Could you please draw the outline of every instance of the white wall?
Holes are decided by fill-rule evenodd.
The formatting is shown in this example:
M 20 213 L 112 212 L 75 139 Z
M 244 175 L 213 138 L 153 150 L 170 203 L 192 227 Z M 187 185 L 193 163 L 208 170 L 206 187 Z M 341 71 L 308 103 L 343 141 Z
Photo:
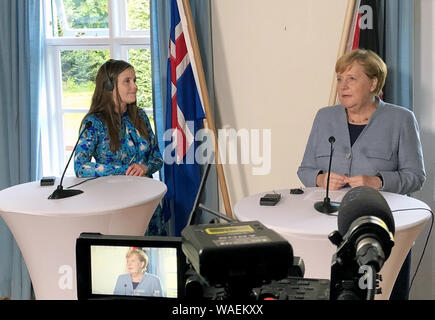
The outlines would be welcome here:
M 299 1 L 279 0 L 212 0 L 212 16 L 214 71 L 216 98 L 216 128 L 229 127 L 237 130 L 244 129 L 271 129 L 271 171 L 266 175 L 253 175 L 252 169 L 257 166 L 251 164 L 228 164 L 224 166 L 232 206 L 243 197 L 264 191 L 282 188 L 298 187 L 302 185 L 296 173 L 301 161 L 313 119 L 317 110 L 327 105 L 347 6 L 347 0 L 330 0 L 326 1 L 312 0 Z
M 427 180 L 421 192 L 413 195 L 428 204 L 434 211 L 435 207 L 435 183 L 434 179 L 435 169 L 435 150 L 434 146 L 435 136 L 435 54 L 434 46 L 435 40 L 435 0 L 416 0 L 416 15 L 415 19 L 416 23 L 415 42 L 415 73 L 414 77 L 415 97 L 414 111 L 420 126 L 420 131 L 427 176 Z M 433 268 L 435 255 L 433 241 L 433 234 L 429 240 L 427 248 L 411 292 L 411 298 L 416 299 L 435 299 L 435 269 Z M 419 237 L 413 250 L 412 260 L 413 268 L 413 275 L 417 264 L 421 256 L 423 248 L 429 229 L 429 222 L 425 229 Z

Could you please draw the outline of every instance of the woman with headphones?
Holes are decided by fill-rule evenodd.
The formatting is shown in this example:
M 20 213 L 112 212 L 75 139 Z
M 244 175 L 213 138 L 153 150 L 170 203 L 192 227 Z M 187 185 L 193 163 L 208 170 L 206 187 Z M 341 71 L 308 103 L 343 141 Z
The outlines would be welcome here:
M 136 77 L 134 67 L 125 61 L 111 59 L 101 66 L 96 76 L 96 86 L 93 94 L 91 106 L 87 114 L 82 121 L 80 133 L 84 128 L 86 123 L 91 122 L 92 124 L 83 134 L 78 143 L 74 159 L 74 167 L 77 177 L 95 177 L 113 175 L 123 175 L 151 177 L 153 173 L 157 171 L 162 167 L 163 161 L 156 139 L 145 111 L 136 105 L 136 95 L 138 88 L 136 84 Z M 162 222 L 163 217 L 157 217 L 154 213 L 149 229 L 156 229 L 152 234 L 159 234 L 160 227 L 156 225 L 156 219 Z M 91 162 L 93 157 L 96 162 Z

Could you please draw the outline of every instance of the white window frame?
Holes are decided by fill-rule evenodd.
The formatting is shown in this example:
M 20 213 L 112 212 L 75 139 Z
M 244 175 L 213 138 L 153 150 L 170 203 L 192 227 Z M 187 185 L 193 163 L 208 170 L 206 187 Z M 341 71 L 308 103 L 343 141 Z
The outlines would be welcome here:
M 94 37 L 53 37 L 51 33 L 51 27 L 50 23 L 51 16 L 51 0 L 44 0 L 45 4 L 45 16 L 50 18 L 45 20 L 47 33 L 46 44 L 46 87 L 47 101 L 50 101 L 54 106 L 47 106 L 47 126 L 46 131 L 49 135 L 48 139 L 44 139 L 50 145 L 45 148 L 50 155 L 44 160 L 50 162 L 49 169 L 44 166 L 44 175 L 61 175 L 66 164 L 65 158 L 65 148 L 63 134 L 63 115 L 66 113 L 86 113 L 89 108 L 71 109 L 66 109 L 62 108 L 62 80 L 60 54 L 61 50 L 73 50 L 77 49 L 94 50 L 105 50 L 109 49 L 111 58 L 116 59 L 128 60 L 128 49 L 150 49 L 151 43 L 150 30 L 134 31 L 126 30 L 127 14 L 127 0 L 108 0 L 108 15 L 109 29 L 108 36 Z M 71 163 L 67 173 L 72 174 L 72 167 Z M 111 13 L 118 13 L 114 15 Z

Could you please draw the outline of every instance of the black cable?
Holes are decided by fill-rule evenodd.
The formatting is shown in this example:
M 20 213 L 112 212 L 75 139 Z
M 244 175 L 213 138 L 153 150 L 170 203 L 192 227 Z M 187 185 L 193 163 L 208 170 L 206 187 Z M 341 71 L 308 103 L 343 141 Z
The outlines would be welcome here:
M 418 271 L 424 255 L 432 230 L 432 229 L 434 222 L 434 214 L 430 209 L 424 208 L 410 208 L 408 209 L 402 209 L 392 210 L 392 212 L 404 211 L 408 211 L 425 210 L 430 212 L 431 214 L 431 223 L 429 231 L 427 237 L 420 259 L 418 263 L 413 277 L 412 278 L 411 283 L 409 287 L 409 292 L 410 292 L 415 278 Z
M 71 186 L 67 187 L 67 189 L 69 189 L 84 183 L 89 181 L 92 180 L 99 178 L 97 177 L 91 177 L 93 178 L 89 178 L 83 181 L 81 181 L 81 182 Z

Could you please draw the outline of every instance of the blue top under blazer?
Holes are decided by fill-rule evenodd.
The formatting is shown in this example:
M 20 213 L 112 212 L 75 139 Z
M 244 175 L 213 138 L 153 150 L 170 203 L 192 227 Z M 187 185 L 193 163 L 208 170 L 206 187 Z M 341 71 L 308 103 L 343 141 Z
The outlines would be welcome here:
M 160 279 L 156 276 L 148 273 L 144 273 L 141 281 L 134 290 L 130 274 L 123 274 L 118 277 L 114 291 L 114 295 L 142 296 L 157 297 L 162 297 L 163 295 Z

